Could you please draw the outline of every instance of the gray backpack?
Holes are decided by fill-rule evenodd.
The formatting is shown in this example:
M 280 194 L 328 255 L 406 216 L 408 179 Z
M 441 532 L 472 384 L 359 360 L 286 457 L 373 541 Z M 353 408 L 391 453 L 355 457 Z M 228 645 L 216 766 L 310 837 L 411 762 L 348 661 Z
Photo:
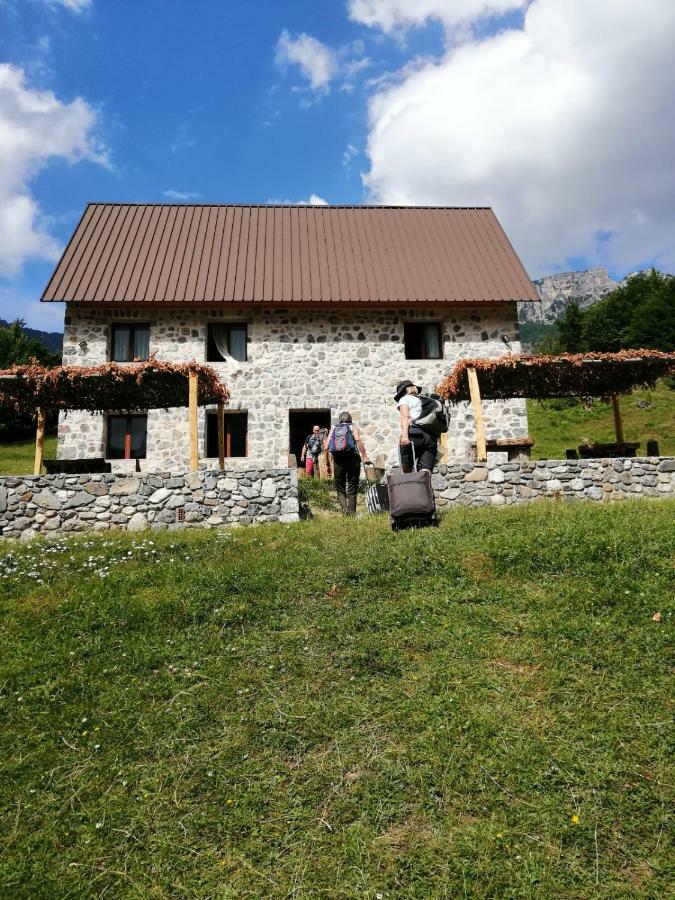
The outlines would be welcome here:
M 449 412 L 446 406 L 438 395 L 434 394 L 429 395 L 421 393 L 420 398 L 422 409 L 421 414 L 413 424 L 419 427 L 431 434 L 431 435 L 438 436 L 447 432 L 449 424 Z

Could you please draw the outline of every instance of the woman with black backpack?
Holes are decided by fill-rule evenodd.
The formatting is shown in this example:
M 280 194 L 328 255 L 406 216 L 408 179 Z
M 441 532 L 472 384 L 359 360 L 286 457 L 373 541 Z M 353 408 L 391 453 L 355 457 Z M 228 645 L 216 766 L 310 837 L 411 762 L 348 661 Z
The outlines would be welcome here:
M 358 428 L 353 424 L 351 415 L 348 411 L 339 414 L 338 424 L 331 428 L 323 448 L 329 450 L 332 456 L 335 487 L 339 504 L 343 515 L 354 515 L 356 511 L 357 497 L 360 476 L 362 457 L 363 463 L 369 466 L 370 462 Z

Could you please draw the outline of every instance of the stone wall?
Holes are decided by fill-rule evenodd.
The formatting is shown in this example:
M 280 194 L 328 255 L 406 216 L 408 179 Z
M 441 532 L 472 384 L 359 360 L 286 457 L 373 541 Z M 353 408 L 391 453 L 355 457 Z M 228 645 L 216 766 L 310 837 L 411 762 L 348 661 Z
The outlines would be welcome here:
M 239 472 L 203 471 L 185 474 L 102 474 L 67 476 L 11 477 L 0 478 L 0 537 L 28 539 L 36 534 L 61 531 L 116 530 L 139 531 L 149 527 L 155 530 L 242 525 L 266 522 L 294 522 L 298 520 L 297 472 L 287 469 L 266 470 L 256 468 Z
M 501 506 L 525 502 L 540 498 L 571 500 L 611 501 L 644 497 L 675 497 L 675 458 L 650 457 L 629 459 L 549 460 L 501 463 L 490 460 L 485 464 L 460 464 L 441 466 L 432 477 L 439 507 L 472 506 Z
M 440 309 L 346 309 L 342 307 L 326 310 L 281 309 L 211 310 L 185 309 L 170 310 L 80 309 L 71 304 L 66 314 L 63 362 L 70 365 L 93 365 L 108 361 L 111 325 L 116 322 L 134 321 L 150 325 L 150 352 L 167 361 L 205 361 L 208 322 L 245 321 L 248 325 L 248 361 L 211 363 L 231 390 L 230 409 L 248 411 L 248 457 L 258 465 L 287 466 L 289 443 L 289 410 L 328 409 L 334 419 L 341 410 L 349 410 L 363 431 L 367 450 L 373 458 L 382 452 L 393 464 L 397 451 L 398 415 L 393 396 L 396 383 L 407 377 L 432 390 L 462 356 L 495 357 L 520 350 L 515 303 L 483 308 L 459 305 Z M 185 468 L 189 457 L 188 417 L 185 409 L 148 411 L 148 458 L 140 464 L 145 472 L 154 468 L 177 471 Z M 59 458 L 80 458 L 105 455 L 105 416 L 73 412 L 60 418 Z M 443 358 L 439 360 L 405 360 L 403 337 L 405 321 L 434 321 L 442 324 Z M 526 406 L 523 400 L 485 402 L 484 411 L 489 437 L 519 437 L 527 435 Z M 465 460 L 475 435 L 470 405 L 463 403 L 454 408 L 448 440 L 449 457 Z M 205 454 L 205 412 L 199 410 L 200 456 Z M 228 460 L 228 466 L 251 465 Z

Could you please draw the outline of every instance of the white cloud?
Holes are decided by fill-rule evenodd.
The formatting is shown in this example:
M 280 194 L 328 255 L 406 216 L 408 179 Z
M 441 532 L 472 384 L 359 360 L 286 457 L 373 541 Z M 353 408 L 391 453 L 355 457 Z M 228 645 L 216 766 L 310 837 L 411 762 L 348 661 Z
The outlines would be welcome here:
M 51 6 L 62 6 L 72 12 L 77 13 L 81 13 L 90 8 L 92 4 L 92 0 L 45 0 L 46 3 Z
M 275 53 L 275 62 L 282 71 L 292 65 L 297 65 L 308 82 L 311 89 L 318 92 L 328 92 L 331 81 L 337 71 L 337 60 L 334 52 L 327 46 L 315 38 L 305 33 L 292 37 L 288 30 L 284 29 L 281 34 L 277 43 Z
M 670 0 L 532 0 L 522 28 L 449 47 L 440 61 L 422 61 L 402 73 L 399 83 L 382 85 L 369 103 L 368 173 L 364 181 L 370 200 L 387 203 L 493 205 L 534 277 L 578 255 L 625 270 L 651 259 L 670 269 L 675 265 L 675 116 L 675 82 L 672 77 L 672 48 L 675 44 L 675 4 Z
M 277 198 L 268 198 L 267 203 L 274 205 L 301 205 L 305 206 L 309 205 L 314 206 L 324 206 L 329 205 L 327 201 L 313 192 L 308 200 L 301 200 L 295 201 L 287 198 L 282 200 Z
M 163 196 L 170 200 L 177 202 L 188 202 L 200 199 L 201 195 L 198 191 L 180 191 L 171 188 L 163 191 Z
M 47 230 L 47 224 L 29 190 L 29 182 L 50 160 L 61 159 L 71 163 L 84 159 L 109 166 L 106 150 L 95 139 L 97 114 L 81 97 L 64 104 L 49 91 L 42 92 L 28 88 L 23 70 L 8 64 L 0 64 L 0 276 L 13 277 L 19 274 L 25 260 L 30 257 L 56 260 L 61 247 Z
M 396 30 L 423 25 L 430 18 L 436 19 L 448 27 L 456 26 L 470 23 L 479 19 L 501 14 L 525 6 L 528 0 L 349 0 L 348 8 L 349 16 L 352 20 L 370 27 L 378 28 L 388 33 Z
M 351 169 L 351 163 L 354 158 L 358 156 L 359 152 L 358 148 L 353 144 L 349 143 L 346 147 L 343 153 L 342 160 L 342 166 L 346 169 L 348 173 Z

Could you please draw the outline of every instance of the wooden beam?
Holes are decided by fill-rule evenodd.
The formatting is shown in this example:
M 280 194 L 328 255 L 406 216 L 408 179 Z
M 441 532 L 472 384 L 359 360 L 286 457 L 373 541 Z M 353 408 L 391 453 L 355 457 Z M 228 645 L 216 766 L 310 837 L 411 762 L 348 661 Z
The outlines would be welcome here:
M 218 445 L 219 467 L 222 471 L 224 469 L 225 449 L 225 432 L 224 409 L 224 405 L 221 401 L 218 405 L 217 416 L 218 438 Z
M 624 443 L 624 437 L 621 412 L 618 394 L 613 394 L 611 399 L 612 399 L 615 433 L 617 443 Z
M 42 470 L 44 447 L 46 417 L 44 408 L 38 406 L 37 411 L 36 444 L 35 445 L 34 471 L 33 475 L 40 475 Z
M 487 460 L 487 456 L 485 430 L 481 400 L 479 385 L 475 367 L 471 366 L 467 368 L 467 373 L 470 396 L 475 421 L 476 435 L 477 461 L 484 462 Z
M 442 464 L 447 464 L 448 460 L 448 436 L 447 432 L 440 435 L 440 459 Z
M 198 450 L 198 377 L 196 372 L 189 372 L 189 420 L 190 442 L 190 467 L 191 471 L 197 471 L 199 463 Z

